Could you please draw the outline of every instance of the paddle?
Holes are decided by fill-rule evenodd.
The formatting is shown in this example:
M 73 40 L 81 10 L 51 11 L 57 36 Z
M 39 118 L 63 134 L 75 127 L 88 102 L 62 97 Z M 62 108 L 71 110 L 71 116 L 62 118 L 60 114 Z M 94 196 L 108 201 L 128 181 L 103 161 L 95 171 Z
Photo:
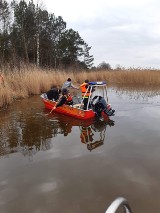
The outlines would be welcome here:
M 49 114 L 51 114 L 52 113 L 55 108 L 56 110 L 56 106 L 54 106 L 50 112 Z
M 45 114 L 48 115 L 50 115 L 53 111 L 53 110 L 57 108 L 54 106 L 49 113 Z

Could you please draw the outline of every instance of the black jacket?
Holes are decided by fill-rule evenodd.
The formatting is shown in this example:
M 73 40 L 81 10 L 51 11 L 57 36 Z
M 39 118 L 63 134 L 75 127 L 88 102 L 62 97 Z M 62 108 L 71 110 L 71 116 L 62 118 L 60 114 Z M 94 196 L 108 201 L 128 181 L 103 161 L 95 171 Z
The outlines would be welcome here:
M 66 103 L 67 99 L 66 96 L 62 96 L 59 101 L 56 105 L 56 107 L 62 106 L 62 105 Z
M 59 92 L 57 88 L 54 88 L 46 92 L 47 96 L 49 100 L 53 100 L 54 98 L 55 101 L 58 100 L 59 96 Z

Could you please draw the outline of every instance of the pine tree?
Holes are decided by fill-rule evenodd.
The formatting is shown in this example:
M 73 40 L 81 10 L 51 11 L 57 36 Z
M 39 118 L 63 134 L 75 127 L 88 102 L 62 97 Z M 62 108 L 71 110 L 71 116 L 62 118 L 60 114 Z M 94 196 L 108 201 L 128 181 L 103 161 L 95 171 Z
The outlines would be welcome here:
M 0 63 L 3 64 L 9 57 L 9 18 L 10 14 L 9 5 L 6 1 L 0 1 L 0 61 L 1 59 Z
M 84 47 L 83 51 L 84 61 L 83 60 L 84 64 L 88 67 L 86 68 L 90 68 L 94 65 L 93 64 L 92 62 L 94 61 L 93 55 L 90 55 L 89 52 L 91 48 L 92 47 L 89 47 L 87 43 L 84 43 Z

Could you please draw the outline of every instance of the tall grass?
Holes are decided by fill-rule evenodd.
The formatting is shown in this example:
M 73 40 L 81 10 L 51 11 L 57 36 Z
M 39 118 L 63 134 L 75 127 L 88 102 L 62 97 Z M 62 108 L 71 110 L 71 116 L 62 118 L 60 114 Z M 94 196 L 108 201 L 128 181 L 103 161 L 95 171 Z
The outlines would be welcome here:
M 73 70 L 66 72 L 62 70 L 46 70 L 39 68 L 35 66 L 23 66 L 23 68 L 19 70 L 14 69 L 12 72 L 8 69 L 2 70 L 3 75 L 4 79 L 4 86 L 0 84 L 0 107 L 10 104 L 16 99 L 29 97 L 31 95 L 37 95 L 47 91 L 54 85 L 60 87 L 62 86 L 63 82 L 67 80 L 69 76 L 72 80 L 73 84 L 79 86 L 86 78 L 90 81 L 103 81 L 101 80 L 107 81 L 108 85 L 113 87 L 126 86 L 135 87 L 142 86 L 148 88 L 155 87 L 160 91 L 160 70 L 136 69 L 113 70 L 109 71 L 104 70 L 94 71 L 88 71 L 90 72 L 85 71 L 77 72 Z

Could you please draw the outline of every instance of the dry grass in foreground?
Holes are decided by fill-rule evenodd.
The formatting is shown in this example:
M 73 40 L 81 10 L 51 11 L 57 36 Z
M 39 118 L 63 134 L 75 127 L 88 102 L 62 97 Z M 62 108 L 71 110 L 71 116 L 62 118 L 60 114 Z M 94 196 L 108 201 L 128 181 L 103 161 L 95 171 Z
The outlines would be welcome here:
M 91 81 L 103 81 L 101 80 L 107 81 L 109 86 L 129 86 L 133 87 L 142 86 L 147 88 L 152 87 L 156 87 L 159 91 L 160 87 L 160 70 L 144 70 L 140 69 L 130 70 L 121 70 L 117 71 L 117 70 L 108 71 L 104 70 L 98 71 L 88 71 L 90 72 L 85 71 L 77 72 L 75 71 L 65 72 L 62 70 L 45 70 L 38 68 L 34 66 L 29 67 L 25 66 L 20 70 L 15 70 L 11 72 L 10 70 L 4 70 L 2 71 L 4 78 L 4 86 L 0 83 L 0 107 L 2 107 L 12 103 L 15 99 L 28 97 L 31 95 L 37 95 L 50 89 L 54 85 L 61 87 L 64 81 L 66 81 L 69 76 L 72 80 L 73 84 L 79 86 L 85 79 L 89 79 Z

